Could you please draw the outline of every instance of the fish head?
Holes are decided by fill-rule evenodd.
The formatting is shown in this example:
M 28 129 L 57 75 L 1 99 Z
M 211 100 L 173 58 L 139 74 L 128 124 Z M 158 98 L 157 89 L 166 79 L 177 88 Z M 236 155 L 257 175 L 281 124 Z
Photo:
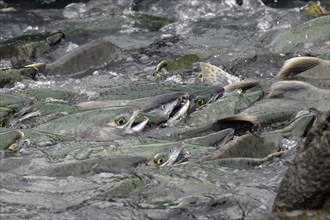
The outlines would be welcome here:
M 154 108 L 149 110 L 150 111 L 142 112 L 137 119 L 141 119 L 141 117 L 149 117 L 149 125 L 154 126 L 154 125 L 162 127 L 165 127 L 169 125 L 179 121 L 180 119 L 184 117 L 187 112 L 189 104 L 189 94 L 184 92 L 177 92 L 156 96 L 154 97 L 165 98 L 161 100 L 155 100 L 153 104 Z
M 11 104 L 6 107 L 0 107 L 0 127 L 13 127 L 18 124 L 21 118 L 28 113 L 34 112 L 35 110 L 33 101 L 26 103 L 24 107 L 23 104 L 24 103 L 15 103 Z
M 203 91 L 200 91 L 192 94 L 191 93 L 189 98 L 190 100 L 190 105 L 188 110 L 188 114 L 191 114 L 192 112 L 208 103 L 211 103 L 223 96 L 224 92 L 224 88 L 220 86 L 214 86 L 207 88 Z
M 141 109 L 132 107 L 133 108 L 124 108 L 124 110 L 119 114 L 115 117 L 109 120 L 106 124 L 108 126 L 113 128 L 117 128 L 123 131 L 124 134 L 129 134 L 141 132 L 149 121 L 150 120 L 146 117 L 141 121 L 135 122 L 137 121 L 135 121 L 138 115 L 141 111 Z
M 189 94 L 184 92 L 173 92 L 175 93 L 171 93 L 160 95 L 153 97 L 153 103 L 152 107 L 154 108 L 145 109 L 143 110 L 148 110 L 149 113 L 153 113 L 157 115 L 164 116 L 162 117 L 168 118 L 175 113 L 175 111 L 182 106 L 182 102 L 183 102 L 189 98 Z
M 184 162 L 186 162 L 190 156 L 191 155 L 187 152 L 184 152 L 184 145 L 186 145 L 182 142 L 175 144 L 172 146 L 168 148 L 167 148 L 162 152 L 155 155 L 152 161 L 153 165 L 159 167 L 169 166 L 177 164 Z
M 25 139 L 25 136 L 23 132 L 19 130 L 11 129 L 7 129 L 5 130 L 0 130 L 0 136 L 1 140 L 0 147 L 0 151 L 15 152 L 20 149 Z
M 50 46 L 55 45 L 59 43 L 63 40 L 65 39 L 65 34 L 61 31 L 55 31 L 47 33 L 46 37 L 46 41 Z
M 177 100 L 174 106 L 174 107 L 170 113 L 168 119 L 165 123 L 162 123 L 160 127 L 170 127 L 176 125 L 181 119 L 185 117 L 188 111 L 190 104 L 189 97 L 187 96 L 183 96 Z
M 13 117 L 15 113 L 15 110 L 11 108 L 5 107 L 0 107 L 0 127 L 7 127 L 9 125 L 10 121 Z
M 283 129 L 283 130 L 288 132 L 290 136 L 297 137 L 305 137 L 308 131 L 309 131 L 313 124 L 316 118 L 315 113 L 312 111 L 302 110 L 297 113 L 293 121 L 293 122 Z

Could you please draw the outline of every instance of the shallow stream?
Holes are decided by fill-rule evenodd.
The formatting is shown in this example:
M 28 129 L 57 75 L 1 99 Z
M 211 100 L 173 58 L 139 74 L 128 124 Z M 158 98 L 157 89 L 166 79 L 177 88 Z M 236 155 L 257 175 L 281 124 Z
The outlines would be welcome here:
M 0 12 L 0 41 L 26 34 L 57 30 L 62 30 L 66 35 L 65 41 L 48 53 L 38 58 L 33 62 L 51 63 L 73 49 L 91 41 L 106 40 L 122 48 L 124 52 L 121 57 L 103 67 L 96 68 L 83 76 L 72 78 L 68 78 L 60 75 L 41 77 L 36 80 L 26 79 L 10 88 L 3 88 L 0 92 L 21 94 L 28 89 L 42 89 L 70 91 L 76 93 L 75 102 L 100 98 L 100 93 L 116 86 L 164 81 L 174 83 L 193 84 L 200 69 L 197 61 L 191 68 L 160 77 L 155 75 L 156 65 L 163 60 L 171 59 L 188 54 L 198 54 L 202 61 L 224 67 L 228 72 L 241 78 L 269 78 L 274 77 L 286 59 L 299 55 L 313 54 L 325 57 L 330 56 L 321 48 L 329 48 L 329 40 L 318 41 L 314 44 L 305 44 L 296 46 L 288 52 L 271 53 L 268 42 L 260 42 L 259 38 L 261 34 L 272 28 L 285 29 L 298 25 L 310 19 L 299 9 L 307 2 L 294 0 L 291 6 L 276 8 L 265 6 L 263 2 L 254 0 L 244 0 L 242 6 L 233 0 L 218 1 L 214 0 L 197 1 L 165 0 L 158 1 L 148 0 L 140 1 L 118 0 L 92 0 L 82 3 L 75 3 L 64 8 L 56 9 L 43 8 L 37 9 L 16 7 L 17 12 Z M 31 147 L 17 155 L 0 159 L 0 211 L 2 219 L 241 219 L 247 216 L 271 212 L 272 205 L 280 182 L 293 157 L 276 158 L 252 169 L 223 167 L 215 163 L 199 163 L 185 164 L 171 167 L 151 168 L 136 164 L 135 160 L 130 161 L 129 157 L 116 158 L 119 162 L 127 159 L 127 164 L 115 171 L 104 166 L 77 167 L 71 172 L 69 167 L 64 173 L 65 168 L 43 173 L 43 168 L 59 162 L 63 164 L 88 158 L 102 158 L 111 150 L 118 150 L 120 143 L 111 143 L 67 141 L 41 147 Z M 131 17 L 131 13 L 145 13 L 170 19 L 174 22 L 155 29 L 138 24 Z M 0 67 L 11 67 L 8 62 L 1 60 Z M 289 147 L 293 147 L 297 142 L 288 142 Z

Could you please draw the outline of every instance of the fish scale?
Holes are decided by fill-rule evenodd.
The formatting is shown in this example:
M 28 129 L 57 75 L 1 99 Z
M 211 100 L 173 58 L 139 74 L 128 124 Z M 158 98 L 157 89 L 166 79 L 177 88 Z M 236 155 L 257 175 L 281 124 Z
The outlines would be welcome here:
M 306 83 L 298 81 L 279 81 L 274 83 L 268 96 L 269 97 L 260 101 L 238 114 L 224 117 L 218 120 L 218 123 L 236 121 L 249 121 L 264 128 L 271 125 L 271 127 L 276 126 L 291 119 L 293 115 L 302 110 L 308 110 L 310 107 L 322 111 L 327 111 L 330 107 L 330 94 L 329 90 L 320 89 Z
M 230 114 L 234 114 L 241 110 L 246 108 L 250 106 L 264 96 L 262 91 L 253 91 L 239 94 L 229 94 L 212 103 L 208 104 L 203 108 L 199 110 L 194 112 L 186 118 L 185 123 L 190 126 L 195 125 L 208 124 L 212 123 L 218 119 L 219 117 L 223 117 Z
M 115 108 L 106 108 L 86 111 L 54 119 L 44 124 L 38 126 L 33 129 L 46 132 L 50 132 L 56 134 L 61 134 L 74 135 L 78 131 L 80 132 L 85 131 L 92 127 L 106 126 L 109 121 L 114 120 L 117 116 L 122 115 L 128 115 L 136 108 L 130 107 L 119 107 Z
M 310 128 L 315 118 L 314 113 L 304 113 L 298 117 L 291 123 L 283 129 L 274 130 L 269 132 L 257 133 L 248 133 L 241 136 L 231 141 L 221 148 L 214 152 L 212 154 L 201 159 L 201 161 L 212 160 L 219 160 L 221 161 L 215 162 L 223 165 L 233 163 L 231 164 L 238 163 L 239 166 L 243 164 L 250 165 L 256 165 L 259 163 L 264 162 L 272 157 L 281 155 L 283 153 L 279 151 L 281 146 L 281 142 L 283 138 L 299 138 L 303 137 Z M 224 161 L 221 160 L 225 159 Z
M 41 54 L 51 49 L 52 47 L 61 42 L 61 40 L 65 38 L 65 33 L 58 31 L 60 32 L 50 32 L 43 34 L 25 35 L 5 41 L 0 43 L 0 59 L 11 59 L 12 65 L 19 67 L 30 59 L 37 58 Z
M 279 100 L 273 100 L 266 102 L 259 103 L 258 105 L 253 106 L 242 112 L 242 114 L 252 115 L 257 117 L 257 120 L 260 126 L 264 128 L 271 125 L 272 127 L 276 127 L 284 123 L 284 122 L 288 122 L 297 112 L 306 108 L 304 103 L 300 101 L 277 99 Z
M 218 87 L 213 87 L 202 85 L 194 85 L 172 84 L 132 84 L 134 85 L 129 85 L 114 87 L 104 91 L 100 93 L 100 98 L 103 99 L 111 100 L 132 99 L 143 98 L 162 94 L 172 92 L 186 92 L 190 94 L 192 93 L 196 93 L 207 90 L 211 90 L 212 88 L 216 88 Z

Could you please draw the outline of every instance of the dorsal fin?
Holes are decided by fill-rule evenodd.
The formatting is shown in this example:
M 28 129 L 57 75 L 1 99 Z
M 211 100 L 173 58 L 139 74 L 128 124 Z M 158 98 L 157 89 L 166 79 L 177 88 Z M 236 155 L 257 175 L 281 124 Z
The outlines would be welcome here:
M 281 97 L 285 95 L 294 92 L 292 93 L 296 93 L 302 90 L 304 90 L 317 89 L 317 88 L 307 83 L 299 81 L 279 81 L 275 83 L 271 86 L 270 94 L 269 92 L 268 97 L 269 98 L 274 98 Z
M 259 84 L 257 80 L 252 80 L 250 81 L 244 81 L 231 84 L 228 85 L 224 87 L 224 88 L 226 92 L 230 92 L 238 89 L 245 90 L 249 89 Z
M 218 121 L 226 122 L 233 121 L 243 121 L 252 123 L 254 125 L 259 125 L 259 122 L 256 116 L 244 114 L 238 114 L 234 115 L 230 115 L 225 117 L 220 118 Z
M 269 30 L 268 30 L 260 34 L 259 37 L 258 36 L 260 42 L 268 42 L 272 41 L 280 32 L 282 30 L 278 28 L 274 28 Z
M 281 68 L 276 77 L 278 79 L 286 79 L 291 78 L 296 75 L 306 71 L 320 64 L 321 60 L 319 58 L 311 57 L 296 57 L 288 60 L 287 60 Z
M 46 64 L 42 63 L 33 63 L 35 64 L 26 65 L 25 67 L 29 68 L 33 68 L 37 69 L 39 73 L 43 72 L 45 70 L 46 66 Z

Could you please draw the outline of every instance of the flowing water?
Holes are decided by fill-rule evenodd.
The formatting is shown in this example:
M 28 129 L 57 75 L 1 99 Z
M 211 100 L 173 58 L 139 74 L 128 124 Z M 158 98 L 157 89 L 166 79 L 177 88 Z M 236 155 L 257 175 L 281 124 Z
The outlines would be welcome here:
M 93 0 L 86 2 L 74 4 L 63 9 L 21 9 L 17 12 L 0 13 L 0 41 L 25 34 L 62 29 L 67 35 L 64 43 L 35 61 L 50 63 L 77 47 L 90 41 L 107 40 L 124 49 L 124 55 L 108 65 L 80 78 L 66 78 L 62 76 L 50 76 L 36 80 L 28 80 L 18 83 L 12 88 L 4 88 L 1 92 L 22 91 L 29 89 L 51 89 L 72 91 L 80 95 L 78 99 L 94 99 L 99 97 L 101 92 L 115 86 L 133 83 L 149 83 L 157 80 L 153 73 L 157 64 L 162 60 L 170 59 L 187 54 L 201 54 L 204 60 L 218 66 L 222 65 L 233 74 L 242 78 L 263 78 L 275 76 L 285 60 L 297 54 L 282 55 L 270 53 L 259 41 L 259 35 L 270 28 L 288 28 L 309 20 L 299 9 L 305 2 L 295 1 L 291 7 L 273 8 L 266 6 L 260 1 L 248 0 L 239 5 L 233 0 L 222 0 L 191 1 L 171 0 L 155 1 L 151 0 L 139 1 L 117 0 Z M 238 219 L 256 214 L 269 213 L 280 182 L 293 156 L 285 158 L 275 159 L 251 169 L 223 167 L 213 163 L 188 164 L 161 168 L 150 168 L 140 165 L 136 166 L 134 159 L 122 168 L 113 170 L 102 166 L 78 167 L 78 171 L 72 172 L 64 168 L 44 173 L 42 168 L 48 168 L 59 160 L 63 164 L 88 158 L 102 158 L 102 154 L 109 150 L 117 149 L 115 143 L 80 142 L 69 141 L 43 147 L 31 147 L 17 156 L 2 158 L 0 162 L 0 210 L 2 219 Z M 164 17 L 175 21 L 155 31 L 135 25 L 129 16 L 134 11 Z M 198 72 L 198 66 L 194 66 L 191 70 L 165 77 L 163 81 L 192 84 Z M 0 67 L 8 67 L 8 63 L 0 61 Z M 291 147 L 296 143 L 288 142 Z M 118 160 L 130 160 L 124 157 Z

